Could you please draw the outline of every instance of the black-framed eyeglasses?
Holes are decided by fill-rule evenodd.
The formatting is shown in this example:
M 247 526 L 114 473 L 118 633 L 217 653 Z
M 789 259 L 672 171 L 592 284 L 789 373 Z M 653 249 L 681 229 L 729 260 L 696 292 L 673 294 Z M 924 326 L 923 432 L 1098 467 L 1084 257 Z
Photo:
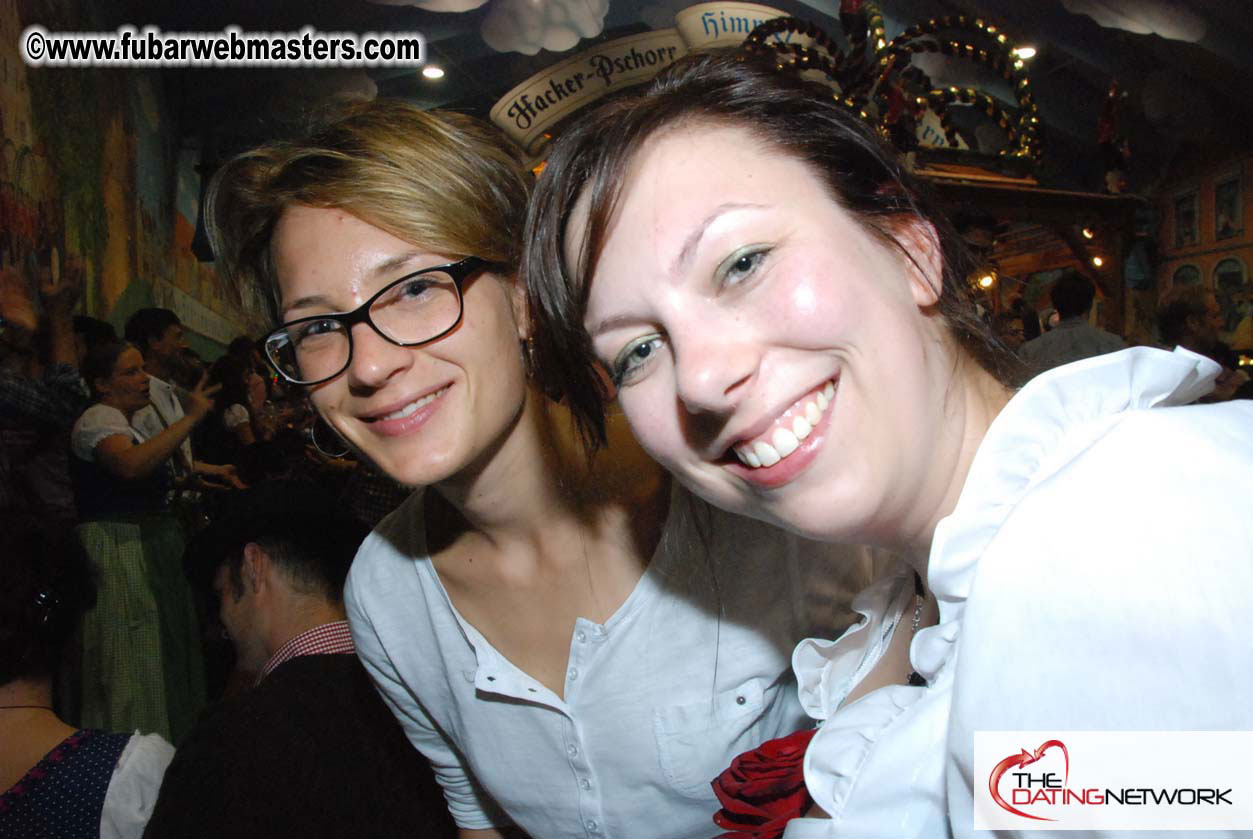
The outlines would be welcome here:
M 463 316 L 462 284 L 472 274 L 489 264 L 479 257 L 468 257 L 454 263 L 428 268 L 404 276 L 388 284 L 352 312 L 321 314 L 290 321 L 269 334 L 264 341 L 265 356 L 278 373 L 291 383 L 303 385 L 319 384 L 336 377 L 350 365 L 353 353 L 352 326 L 365 322 L 381 337 L 397 346 L 412 347 L 437 341 L 457 327 Z

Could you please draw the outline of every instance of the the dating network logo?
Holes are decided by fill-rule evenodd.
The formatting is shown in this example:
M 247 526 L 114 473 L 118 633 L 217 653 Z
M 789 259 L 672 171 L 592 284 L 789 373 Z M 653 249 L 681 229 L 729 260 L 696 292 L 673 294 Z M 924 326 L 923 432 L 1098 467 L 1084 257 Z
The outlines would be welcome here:
M 974 825 L 977 830 L 1020 829 L 1045 821 L 1049 830 L 1133 829 L 1224 829 L 1253 827 L 1253 764 L 1245 756 L 1253 751 L 1253 731 L 1172 731 L 1168 732 L 1024 731 L 1016 732 L 975 732 L 975 777 L 985 779 L 974 788 Z M 1233 742 L 1248 748 L 1233 750 Z
M 1064 743 L 1059 740 L 1053 739 L 1044 742 L 1032 753 L 1023 748 L 1019 754 L 1008 756 L 997 764 L 989 778 L 989 790 L 993 800 L 998 806 L 1011 813 L 1025 818 L 1048 821 L 1056 820 L 1023 812 L 1005 801 L 1000 791 L 1000 782 L 1005 774 L 1016 768 L 1022 770 L 1040 760 L 1049 749 L 1059 749 L 1064 760 L 1064 772 L 1060 787 L 1056 787 L 1056 773 L 1046 773 L 1039 779 L 1041 786 L 1041 793 L 1046 789 L 1052 790 L 1059 789 L 1065 791 L 1069 780 L 1069 754 Z M 1017 800 L 1019 791 L 1025 791 L 1024 804 L 1032 803 L 1030 784 L 1032 777 L 1028 771 L 1010 773 L 1016 777 L 1020 785 L 1013 788 L 1012 797 Z M 1021 785 L 1025 780 L 1026 785 L 1025 789 Z

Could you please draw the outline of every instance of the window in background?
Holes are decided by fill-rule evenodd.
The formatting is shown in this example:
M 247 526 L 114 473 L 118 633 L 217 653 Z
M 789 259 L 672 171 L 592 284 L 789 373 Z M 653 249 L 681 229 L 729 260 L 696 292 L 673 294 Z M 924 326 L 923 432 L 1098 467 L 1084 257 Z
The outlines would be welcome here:
M 1172 277 L 1172 287 L 1196 285 L 1202 282 L 1202 276 L 1200 270 L 1194 264 L 1185 264 L 1176 269 Z
M 1243 232 L 1242 215 L 1242 200 L 1241 181 L 1238 175 L 1219 180 L 1215 186 L 1215 238 L 1219 240 L 1236 237 Z
M 1176 196 L 1174 203 L 1174 217 L 1175 233 L 1174 244 L 1176 248 L 1198 244 L 1198 206 L 1196 190 Z

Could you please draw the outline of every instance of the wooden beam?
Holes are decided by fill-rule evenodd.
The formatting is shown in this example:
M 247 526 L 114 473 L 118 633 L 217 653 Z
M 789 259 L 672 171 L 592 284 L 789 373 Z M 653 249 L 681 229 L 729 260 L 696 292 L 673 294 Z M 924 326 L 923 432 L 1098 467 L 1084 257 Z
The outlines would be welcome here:
M 929 183 L 943 205 L 951 212 L 975 211 L 1004 220 L 1021 220 L 1057 225 L 1101 226 L 1110 225 L 1131 230 L 1136 208 L 1148 205 L 1145 199 L 1132 195 L 1110 195 L 1043 188 L 1035 186 L 931 177 L 923 170 L 920 175 Z

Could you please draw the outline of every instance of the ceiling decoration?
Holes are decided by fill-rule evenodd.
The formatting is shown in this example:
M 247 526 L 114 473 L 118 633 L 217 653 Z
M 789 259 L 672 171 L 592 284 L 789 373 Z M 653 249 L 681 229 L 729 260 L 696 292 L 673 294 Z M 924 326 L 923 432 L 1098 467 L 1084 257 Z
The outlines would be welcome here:
M 401 98 L 426 108 L 447 108 L 485 117 L 506 92 L 580 51 L 599 49 L 622 38 L 675 27 L 675 13 L 694 5 L 690 0 L 523 0 L 520 9 L 508 5 L 518 0 L 358 0 L 131 0 L 99 6 L 105 26 L 147 21 L 167 31 L 213 31 L 232 24 L 251 31 L 291 31 L 307 24 L 324 31 L 422 32 L 432 60 L 447 72 L 434 81 L 409 68 L 168 68 L 160 72 L 184 142 L 190 146 L 216 145 L 224 155 L 301 130 L 323 99 L 346 92 Z M 1079 191 L 1099 189 L 1108 170 L 1098 134 L 1111 81 L 1124 93 L 1121 133 L 1132 149 L 1125 176 L 1132 192 L 1151 191 L 1171 162 L 1229 154 L 1243 146 L 1253 131 L 1253 98 L 1246 93 L 1253 70 L 1253 17 L 1243 0 L 873 0 L 882 13 L 885 41 L 895 42 L 912 23 L 958 17 L 983 21 L 1039 50 L 1022 70 L 1031 81 L 1027 92 L 1039 112 L 1034 149 L 1045 149 L 1034 170 L 1039 182 Z M 954 127 L 958 143 L 1008 164 L 1034 161 L 1032 156 L 1015 157 L 1027 135 L 1017 83 L 997 71 L 997 46 L 980 33 L 954 29 L 916 35 L 913 41 L 934 44 L 896 61 L 887 81 L 899 88 L 886 107 L 917 109 L 919 96 L 929 101 L 921 117 L 947 146 Z M 828 32 L 846 55 L 852 49 L 835 0 L 759 0 L 787 15 L 811 21 Z M 974 58 L 951 57 L 941 52 L 947 42 L 971 44 Z M 960 103 L 961 92 L 970 89 L 997 101 L 968 97 L 974 104 Z M 881 109 L 886 94 L 880 88 L 865 101 Z M 878 49 L 868 42 L 865 60 Z M 942 126 L 936 107 L 949 118 Z M 1010 142 L 1008 131 L 1021 128 Z
M 602 33 L 610 0 L 368 0 L 373 3 L 394 6 L 409 6 L 429 12 L 448 13 L 462 13 L 476 10 L 487 5 L 489 10 L 478 28 L 482 39 L 492 49 L 500 53 L 515 52 L 533 56 L 541 50 L 563 52 L 571 49 L 584 39 L 596 37 Z
M 489 0 L 368 0 L 370 2 L 382 5 L 397 6 L 409 6 L 431 12 L 448 13 L 460 13 L 474 10 L 485 4 Z
M 760 25 L 744 42 L 747 50 L 774 56 L 779 63 L 821 73 L 835 89 L 835 99 L 867 121 L 904 152 L 924 146 L 963 148 L 950 112 L 955 107 L 972 106 L 990 118 L 1005 136 L 994 154 L 1037 161 L 1042 151 L 1038 135 L 1039 117 L 1025 72 L 1025 62 L 1014 54 L 1015 42 L 991 24 L 959 15 L 936 18 L 910 27 L 889 42 L 886 38 L 883 15 L 874 3 L 845 0 L 839 17 L 847 43 L 842 47 L 816 25 L 794 18 L 779 18 Z M 1009 83 L 1016 100 L 1016 108 L 975 87 L 935 87 L 928 75 L 912 62 L 913 55 L 930 54 L 981 65 Z M 928 137 L 926 119 L 929 113 L 938 117 L 943 136 Z M 776 38 L 783 31 L 809 38 L 808 45 Z
M 584 38 L 592 38 L 601 34 L 609 7 L 609 0 L 491 0 L 490 10 L 480 29 L 480 33 L 488 46 L 499 52 L 517 52 L 527 55 L 534 55 L 543 49 L 555 52 L 563 52 L 572 49 Z
M 1180 3 L 1167 0 L 1062 0 L 1062 4 L 1070 13 L 1087 15 L 1101 26 L 1144 35 L 1157 35 L 1164 38 L 1194 43 L 1203 40 L 1207 27 L 1205 20 Z

